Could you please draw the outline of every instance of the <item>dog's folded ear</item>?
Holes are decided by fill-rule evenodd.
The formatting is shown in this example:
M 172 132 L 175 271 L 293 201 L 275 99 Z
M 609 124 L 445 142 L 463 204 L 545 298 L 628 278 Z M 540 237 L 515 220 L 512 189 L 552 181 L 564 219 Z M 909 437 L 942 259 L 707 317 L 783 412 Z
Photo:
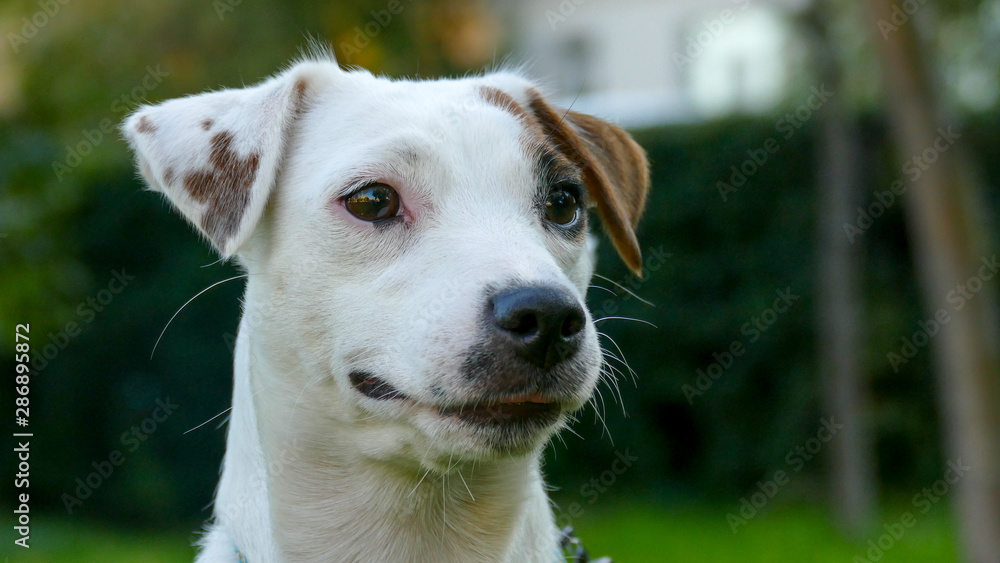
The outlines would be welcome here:
M 311 82 L 307 64 L 299 66 L 253 87 L 225 90 L 172 100 L 153 106 L 141 106 L 124 123 L 123 132 L 135 154 L 139 170 L 152 190 L 162 192 L 179 211 L 208 238 L 225 258 L 233 256 L 247 240 L 261 216 L 276 179 L 290 127 L 305 104 Z
M 627 266 L 638 275 L 642 270 L 642 258 L 635 231 L 644 208 L 650 181 L 645 151 L 620 127 L 592 116 L 572 111 L 555 109 L 548 104 L 537 91 L 531 90 L 529 94 L 529 104 L 533 113 L 550 136 L 583 171 L 584 180 L 592 205 L 596 206 L 613 244 Z

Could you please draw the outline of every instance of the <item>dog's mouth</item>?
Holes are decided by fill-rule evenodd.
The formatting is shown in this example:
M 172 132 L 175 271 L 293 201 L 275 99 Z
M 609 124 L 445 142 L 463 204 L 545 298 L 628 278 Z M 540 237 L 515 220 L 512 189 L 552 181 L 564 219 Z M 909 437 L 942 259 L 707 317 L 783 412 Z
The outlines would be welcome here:
M 439 415 L 446 418 L 453 418 L 477 425 L 498 425 L 524 423 L 549 424 L 556 422 L 562 411 L 560 404 L 556 401 L 539 394 L 531 394 L 485 400 L 467 403 L 430 407 L 436 409 Z M 376 400 L 401 400 L 417 403 L 381 378 L 366 372 L 351 372 L 350 377 L 352 385 L 359 393 Z
M 557 403 L 540 395 L 513 397 L 508 399 L 480 402 L 460 405 L 439 407 L 438 411 L 442 416 L 457 418 L 473 424 L 486 425 L 527 422 L 551 423 L 558 419 L 561 409 Z
M 377 400 L 408 399 L 408 397 L 383 379 L 367 372 L 359 371 L 352 371 L 349 375 L 352 386 L 360 393 L 370 398 Z

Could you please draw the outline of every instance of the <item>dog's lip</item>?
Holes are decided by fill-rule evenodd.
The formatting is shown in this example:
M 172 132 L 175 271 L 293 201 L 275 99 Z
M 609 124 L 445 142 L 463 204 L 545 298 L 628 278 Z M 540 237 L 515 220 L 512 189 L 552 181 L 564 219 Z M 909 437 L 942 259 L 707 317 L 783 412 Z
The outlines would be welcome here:
M 447 418 L 455 418 L 475 424 L 500 424 L 536 421 L 546 423 L 555 422 L 562 411 L 560 403 L 552 399 L 539 394 L 530 394 L 452 405 L 440 406 L 436 409 L 440 415 Z
M 563 403 L 559 399 L 548 396 L 542 393 L 534 392 L 536 393 L 523 393 L 511 395 L 505 395 L 474 397 L 468 400 L 460 402 L 440 404 L 436 407 L 440 410 L 449 412 L 464 409 L 486 408 L 498 406 L 503 406 L 524 404 L 545 405 L 552 405 L 559 406 Z
M 457 419 L 473 424 L 482 425 L 510 424 L 535 422 L 545 424 L 555 423 L 564 409 L 562 404 L 557 400 L 540 393 L 530 393 L 479 399 L 461 403 L 432 405 L 420 403 L 407 396 L 380 377 L 364 371 L 355 371 L 350 374 L 351 382 L 354 388 L 363 395 L 378 401 L 393 400 L 401 400 L 411 404 L 428 408 L 444 418 Z
M 352 371 L 350 374 L 350 379 L 353 386 L 359 393 L 375 400 L 408 399 L 404 394 L 383 379 L 368 372 L 360 371 Z
M 519 395 L 494 401 L 489 401 L 495 404 L 505 404 L 526 403 L 545 404 L 554 403 L 558 402 L 543 395 L 536 393 L 535 394 L 525 395 Z

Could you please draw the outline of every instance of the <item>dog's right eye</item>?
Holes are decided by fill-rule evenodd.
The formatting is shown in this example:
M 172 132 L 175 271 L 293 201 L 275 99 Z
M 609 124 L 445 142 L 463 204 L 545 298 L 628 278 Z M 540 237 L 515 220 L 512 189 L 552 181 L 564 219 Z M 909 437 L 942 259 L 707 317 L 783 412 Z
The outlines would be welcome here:
M 567 182 L 562 184 L 557 184 L 549 193 L 544 203 L 544 209 L 546 217 L 550 222 L 561 226 L 566 227 L 574 223 L 580 213 L 580 205 L 577 188 Z
M 359 219 L 370 222 L 375 222 L 395 217 L 400 211 L 400 198 L 396 190 L 387 184 L 379 183 L 373 183 L 360 188 L 349 194 L 344 199 L 345 208 L 353 215 Z

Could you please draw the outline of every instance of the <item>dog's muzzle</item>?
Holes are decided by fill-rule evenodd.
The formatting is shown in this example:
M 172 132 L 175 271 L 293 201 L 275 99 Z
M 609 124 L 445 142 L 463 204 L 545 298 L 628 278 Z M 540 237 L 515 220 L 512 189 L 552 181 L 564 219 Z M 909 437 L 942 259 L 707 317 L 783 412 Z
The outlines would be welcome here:
M 464 390 L 454 396 L 446 397 L 435 406 L 441 416 L 461 419 L 477 425 L 524 423 L 544 427 L 556 423 L 567 406 L 578 403 L 581 388 L 587 379 L 585 366 L 577 360 L 584 341 L 587 316 L 577 298 L 567 289 L 553 285 L 518 285 L 490 291 L 483 298 L 479 337 L 469 349 L 460 369 Z M 350 374 L 351 384 L 361 394 L 376 400 L 412 400 L 381 377 L 366 371 L 355 371 Z

